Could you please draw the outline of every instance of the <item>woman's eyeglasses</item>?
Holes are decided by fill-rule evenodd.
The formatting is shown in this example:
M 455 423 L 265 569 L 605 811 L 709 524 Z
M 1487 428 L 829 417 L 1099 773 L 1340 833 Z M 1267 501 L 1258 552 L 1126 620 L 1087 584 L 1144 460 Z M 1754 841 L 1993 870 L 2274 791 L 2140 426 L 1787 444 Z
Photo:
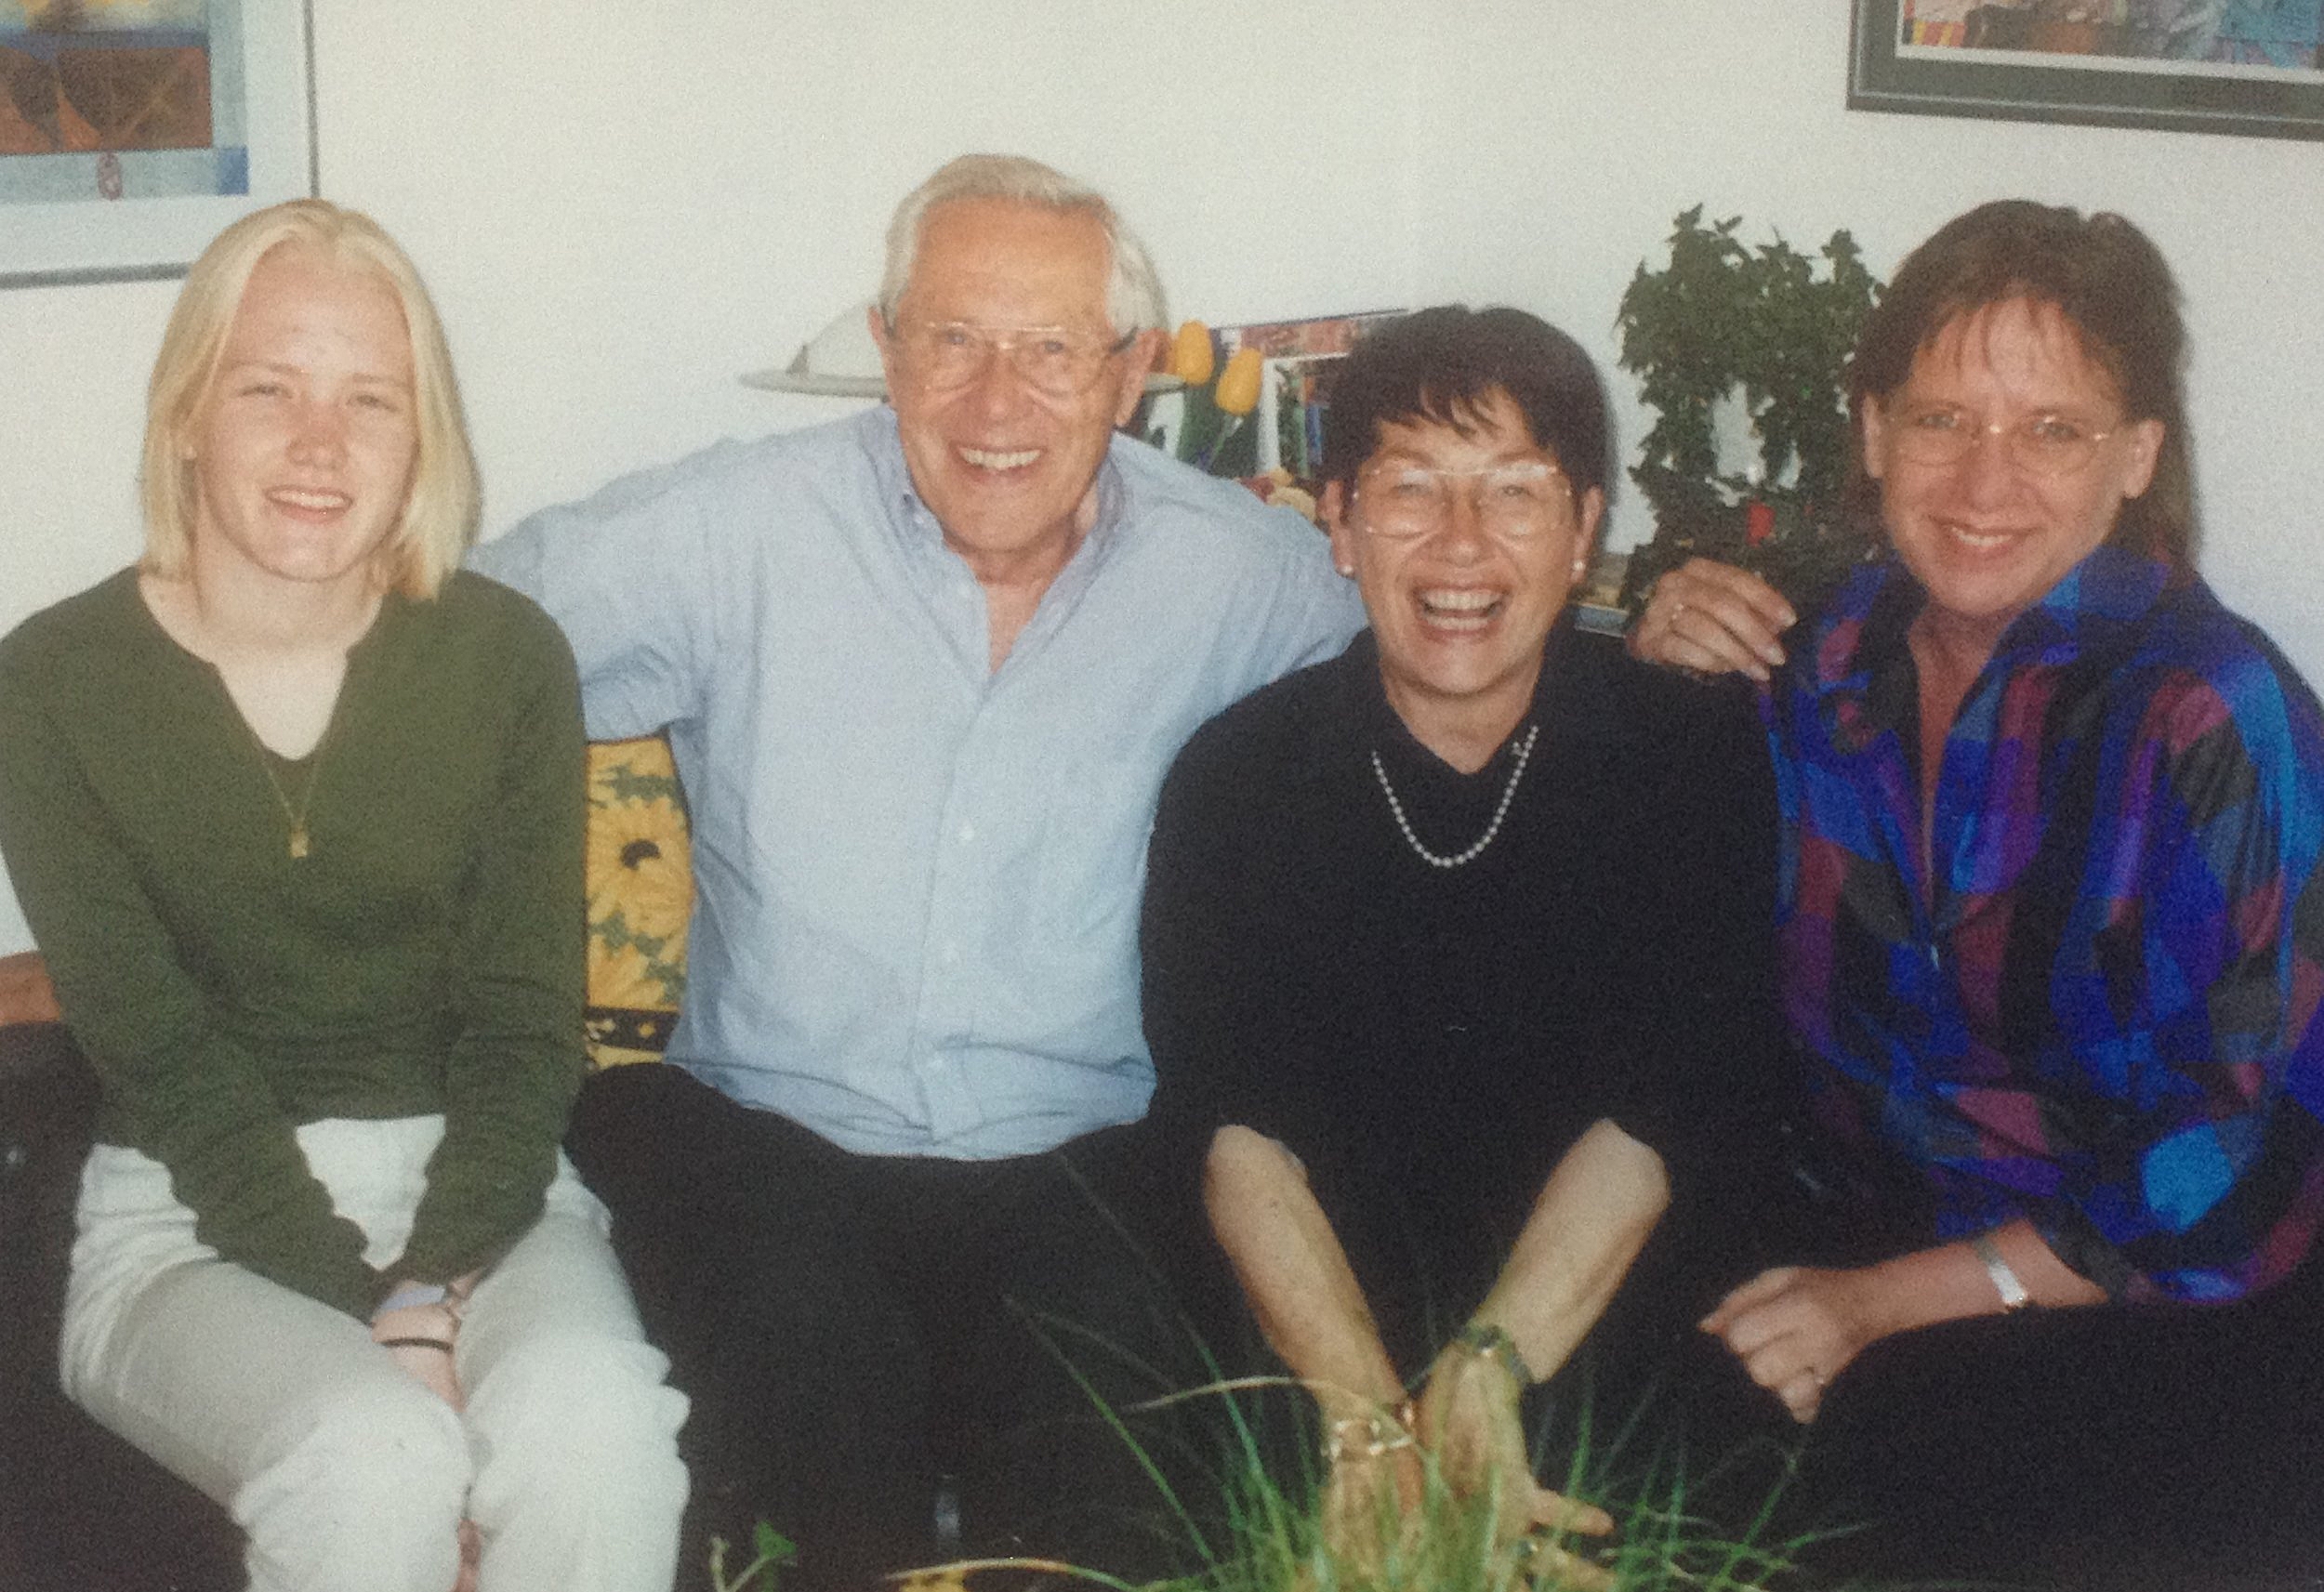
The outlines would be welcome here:
M 1465 495 L 1485 531 L 1506 540 L 1524 540 L 1553 528 L 1570 502 L 1562 469 L 1548 461 L 1533 460 L 1480 469 L 1450 470 L 1392 463 L 1358 473 L 1355 494 L 1365 531 L 1376 536 L 1406 540 L 1433 534 L 1449 522 L 1457 497 Z
M 1888 414 L 1884 436 L 1895 455 L 1912 464 L 1947 468 L 1961 463 L 1984 439 L 1994 438 L 2014 467 L 2029 476 L 2051 479 L 2075 474 L 2088 467 L 2115 428 L 2100 428 L 2072 414 L 2046 412 L 2033 414 L 2011 422 L 1985 421 L 1959 405 L 1930 403 L 1900 406 Z

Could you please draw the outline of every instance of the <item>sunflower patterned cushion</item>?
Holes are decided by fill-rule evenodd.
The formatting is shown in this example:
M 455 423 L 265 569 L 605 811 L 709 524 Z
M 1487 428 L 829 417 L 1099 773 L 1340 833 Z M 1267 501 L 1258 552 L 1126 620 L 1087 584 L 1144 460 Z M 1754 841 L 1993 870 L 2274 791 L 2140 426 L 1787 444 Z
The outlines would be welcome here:
M 669 1038 L 684 992 L 687 930 L 692 897 L 688 825 L 669 750 L 664 739 L 656 737 L 590 745 L 587 875 L 588 937 L 588 1043 L 592 1061 L 598 1067 L 659 1059 Z

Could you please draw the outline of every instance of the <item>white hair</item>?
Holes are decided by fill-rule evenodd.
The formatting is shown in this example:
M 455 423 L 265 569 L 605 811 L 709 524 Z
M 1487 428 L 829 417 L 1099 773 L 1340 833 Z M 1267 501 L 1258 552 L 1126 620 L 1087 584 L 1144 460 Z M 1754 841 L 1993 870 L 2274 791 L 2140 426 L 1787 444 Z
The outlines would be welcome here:
M 885 269 L 878 299 L 881 315 L 891 327 L 908 284 L 928 215 L 944 204 L 976 199 L 1006 200 L 1063 213 L 1086 213 L 1100 222 L 1110 246 L 1107 311 L 1116 336 L 1125 336 L 1168 324 L 1160 283 L 1146 250 L 1103 194 L 1039 162 L 1023 156 L 978 153 L 959 156 L 940 168 L 900 203 L 888 229 Z

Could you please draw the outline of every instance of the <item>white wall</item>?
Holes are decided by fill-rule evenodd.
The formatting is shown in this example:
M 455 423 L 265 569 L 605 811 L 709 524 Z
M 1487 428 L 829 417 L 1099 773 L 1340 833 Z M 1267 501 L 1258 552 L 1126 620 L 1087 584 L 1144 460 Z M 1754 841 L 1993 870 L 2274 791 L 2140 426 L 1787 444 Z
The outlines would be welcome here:
M 859 6 L 769 6 L 759 0 L 315 1 L 324 192 L 375 212 L 420 260 L 449 322 L 488 487 L 488 533 L 535 507 L 712 440 L 827 418 L 831 403 L 744 390 L 734 375 L 778 362 L 874 283 L 884 215 L 902 191 L 950 153 L 989 147 L 1035 153 L 1108 189 L 1148 238 L 1180 312 L 1221 322 L 1465 297 L 1513 301 L 1560 321 L 1611 363 L 1613 306 L 1634 264 L 1658 249 L 1672 214 L 1700 199 L 1809 244 L 1847 224 L 1882 271 L 1936 222 L 1978 199 L 2012 192 L 2121 208 L 2150 227 L 2184 275 L 2199 350 L 2196 421 L 2212 578 L 2324 678 L 2323 555 L 2295 534 L 2324 495 L 2324 431 L 2315 409 L 2324 343 L 2324 146 L 1844 113 L 1845 8 L 1780 0 L 1638 0 L 1618 7 L 1490 0 L 1417 6 L 1395 0 L 1175 0 L 1166 7 L 1115 0 L 867 0 Z M 142 382 L 174 290 L 165 284 L 0 293 L 0 629 L 135 556 L 132 477 Z M 31 941 L 0 884 L 0 954 Z M 1633 502 L 1617 524 L 1623 541 L 1644 530 Z
M 1230 318 L 1278 306 L 1402 299 L 1414 276 L 1406 229 L 1374 231 L 1372 194 L 1408 189 L 1412 143 L 1400 111 L 1365 98 L 1305 107 L 1306 132 L 1290 137 L 1286 78 L 1260 53 L 1210 44 L 1249 37 L 1248 8 L 1217 0 L 1176 0 L 1167 7 L 1046 0 L 770 7 L 761 0 L 522 0 L 484 7 L 447 0 L 317 0 L 324 192 L 375 212 L 423 263 L 448 319 L 487 479 L 487 532 L 635 465 L 680 454 L 707 440 L 832 417 L 830 401 L 781 399 L 738 387 L 738 373 L 777 362 L 877 284 L 885 220 L 897 199 L 941 161 L 971 148 L 1036 154 L 1106 188 L 1140 225 L 1178 302 Z M 1353 20 L 1344 47 L 1317 46 L 1317 71 L 1366 84 L 1400 84 L 1400 48 L 1380 32 L 1384 3 L 1302 3 L 1274 7 L 1288 32 L 1312 36 Z M 1318 221 L 1293 226 L 1282 198 L 1303 192 Z M 1316 170 L 1315 144 L 1345 158 L 1339 173 Z
M 1642 257 L 1661 264 L 1673 216 L 1700 201 L 1713 219 L 1741 214 L 1754 242 L 1773 228 L 1810 254 L 1838 227 L 1851 230 L 1880 277 L 1943 220 L 1986 199 L 2018 196 L 2123 212 L 2151 232 L 2181 279 L 2196 356 L 2190 375 L 2198 485 L 2206 529 L 2200 567 L 2231 604 L 2265 625 L 2312 680 L 2324 681 L 2324 551 L 2316 535 L 2324 492 L 2324 143 L 1846 112 L 1846 7 L 1786 0 L 1637 0 L 1624 7 L 1542 6 L 1535 0 L 1472 0 L 1455 8 L 1426 64 L 1433 167 L 1419 234 L 1440 244 L 1423 256 L 1424 291 L 1436 297 L 1509 300 L 1559 322 L 1602 359 L 1625 411 L 1621 435 L 1633 441 L 1652 421 L 1614 365 L 1616 304 Z M 1636 493 L 1616 511 L 1618 542 L 1649 533 Z

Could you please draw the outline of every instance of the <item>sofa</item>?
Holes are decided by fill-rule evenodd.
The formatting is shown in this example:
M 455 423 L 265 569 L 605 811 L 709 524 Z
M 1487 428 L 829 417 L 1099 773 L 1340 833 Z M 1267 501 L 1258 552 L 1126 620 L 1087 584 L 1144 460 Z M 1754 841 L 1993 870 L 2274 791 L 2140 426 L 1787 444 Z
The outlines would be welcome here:
M 220 1508 L 81 1414 L 58 1389 L 57 1349 L 79 1173 L 91 1143 L 97 1106 L 97 1081 L 60 1020 L 36 956 L 0 957 L 0 1586 L 14 1592 L 229 1592 L 242 1585 L 239 1533 Z

